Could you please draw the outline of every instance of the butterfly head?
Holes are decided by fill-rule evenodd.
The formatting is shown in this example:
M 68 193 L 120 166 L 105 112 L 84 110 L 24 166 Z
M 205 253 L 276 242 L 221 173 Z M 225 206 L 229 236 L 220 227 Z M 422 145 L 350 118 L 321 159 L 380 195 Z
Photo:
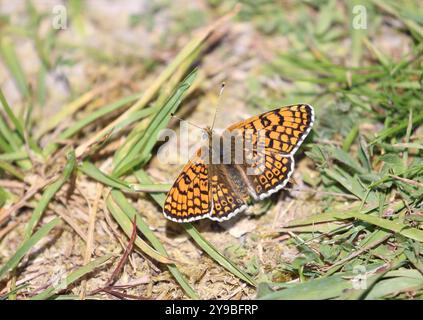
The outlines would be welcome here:
M 212 137 L 214 132 L 212 128 L 208 126 L 202 130 L 204 130 L 205 139 L 206 138 L 210 138 Z

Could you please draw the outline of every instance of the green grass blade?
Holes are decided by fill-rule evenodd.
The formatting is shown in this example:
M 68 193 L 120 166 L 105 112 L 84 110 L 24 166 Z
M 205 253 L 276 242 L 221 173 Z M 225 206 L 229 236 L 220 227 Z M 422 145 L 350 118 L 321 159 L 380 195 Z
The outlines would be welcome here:
M 0 135 L 0 149 L 2 152 L 11 153 L 14 151 L 11 145 L 3 138 L 2 134 L 1 133 Z M 1 132 L 1 130 L 0 129 L 0 134 Z M 0 121 L 1 123 L 1 119 Z
M 77 97 L 77 98 L 63 106 L 57 113 L 50 117 L 40 124 L 34 138 L 38 139 L 44 135 L 44 134 L 58 126 L 62 122 L 85 106 L 103 92 L 114 85 L 114 83 L 108 83 L 101 86 L 92 89 Z
M 342 275 L 338 274 L 325 278 L 315 279 L 289 287 L 285 289 L 271 292 L 257 298 L 261 300 L 314 300 L 329 299 L 337 297 L 345 290 L 352 289 L 352 282 L 345 279 Z
M 395 126 L 389 127 L 381 131 L 374 140 L 373 140 L 368 144 L 372 145 L 378 142 L 382 141 L 387 138 L 395 135 L 406 130 L 409 125 L 409 119 L 404 119 L 406 120 L 401 121 L 401 123 Z M 414 126 L 423 121 L 423 114 L 419 114 L 414 117 L 412 121 L 412 125 Z
M 194 81 L 198 71 L 195 69 L 185 78 L 163 106 L 157 113 L 151 122 L 141 138 L 132 148 L 127 154 L 126 157 L 116 164 L 113 174 L 115 176 L 120 176 L 129 171 L 138 164 L 145 162 L 150 158 L 150 153 L 157 141 L 159 132 L 166 127 L 168 122 L 170 119 L 170 114 L 175 111 L 181 102 L 184 95 Z
M 423 242 L 423 231 L 416 228 L 411 227 L 402 223 L 392 221 L 375 216 L 358 212 L 350 211 L 352 212 L 347 213 L 352 217 L 380 227 L 402 235 L 408 238 Z M 343 219 L 346 217 L 343 215 L 339 215 L 338 218 Z
M 83 266 L 72 272 L 61 282 L 56 285 L 58 286 L 52 286 L 31 298 L 31 300 L 44 300 L 48 299 L 54 295 L 58 290 L 61 291 L 67 288 L 87 274 L 93 271 L 109 260 L 112 256 L 111 254 L 107 254 L 95 260 L 90 262 L 84 266 Z
M 45 236 L 55 227 L 62 221 L 58 218 L 56 218 L 44 225 L 28 239 L 22 243 L 15 253 L 6 263 L 0 270 L 0 280 L 4 277 L 7 272 L 13 269 L 18 265 L 21 260 L 35 245 L 39 241 Z
M 22 143 L 17 134 L 10 129 L 7 124 L 6 121 L 4 121 L 3 117 L 0 116 L 0 136 L 4 137 L 3 141 L 4 141 L 8 144 L 3 147 L 8 151 L 18 151 Z
M 249 284 L 256 287 L 256 282 L 247 274 L 239 268 L 231 261 L 222 254 L 211 244 L 205 239 L 201 235 L 192 224 L 188 223 L 181 224 L 187 232 L 199 246 L 217 262 L 237 277 Z M 151 181 L 147 174 L 144 171 L 140 170 L 135 173 L 136 178 L 142 183 L 151 183 Z M 155 194 L 150 194 L 153 199 L 161 206 L 163 205 L 165 198 L 164 194 L 153 193 Z
M 142 218 L 130 204 L 121 192 L 115 190 L 111 192 L 111 195 L 114 200 L 128 217 L 128 221 L 133 220 L 136 216 L 136 222 L 138 230 L 142 233 L 158 252 L 163 256 L 167 257 L 168 255 L 164 246 L 163 245 L 150 229 L 148 225 L 144 221 Z M 199 295 L 191 286 L 186 279 L 179 270 L 175 264 L 168 264 L 167 266 L 169 270 L 176 280 L 181 286 L 188 296 L 192 299 L 199 299 Z
M 359 129 L 357 125 L 353 127 L 345 139 L 342 146 L 342 150 L 346 152 L 348 152 L 351 146 L 358 135 L 359 131 Z
M 18 151 L 14 152 L 9 152 L 1 154 L 0 155 L 0 160 L 3 161 L 7 161 L 11 162 L 15 161 L 28 159 L 28 157 L 25 151 Z
M 118 110 L 127 104 L 132 102 L 139 98 L 140 94 L 135 94 L 130 96 L 122 98 L 115 102 L 109 104 L 89 114 L 85 117 L 78 121 L 70 127 L 60 133 L 57 140 L 64 140 L 69 138 L 73 136 L 85 127 L 90 124 L 102 117 L 115 111 Z M 49 155 L 57 149 L 57 145 L 51 142 L 46 148 L 43 154 Z
M 125 206 L 122 207 L 117 204 L 114 199 L 109 197 L 106 201 L 107 206 L 112 215 L 124 231 L 127 236 L 130 237 L 132 232 L 132 222 L 125 213 L 127 209 Z M 135 240 L 135 245 L 142 251 L 146 254 L 157 261 L 162 263 L 167 264 L 171 263 L 172 261 L 152 248 L 143 240 L 137 236 Z
M 24 131 L 22 122 L 17 118 L 12 110 L 9 105 L 4 95 L 2 90 L 0 88 L 0 101 L 3 106 L 4 109 L 11 122 L 12 122 L 16 129 L 19 134 L 22 141 L 24 140 Z
M 184 223 L 183 226 L 186 231 L 201 248 L 213 259 L 230 272 L 235 276 L 247 283 L 253 286 L 256 286 L 256 282 L 245 272 L 236 266 L 232 261 L 227 258 L 222 254 L 210 243 L 204 238 L 192 224 L 188 223 Z
M 46 188 L 41 198 L 37 204 L 31 217 L 26 226 L 25 231 L 24 238 L 27 239 L 30 237 L 34 229 L 38 223 L 43 213 L 52 199 L 70 177 L 74 169 L 76 164 L 76 159 L 73 151 L 68 154 L 68 161 L 64 169 L 61 177 L 53 183 Z
M 10 291 L 2 296 L 0 296 L 0 301 L 7 300 L 8 300 L 10 296 L 15 295 L 20 291 L 29 286 L 27 285 L 29 284 L 23 284 L 19 286 L 18 286 L 14 289 Z
M 23 181 L 25 177 L 23 173 L 22 173 L 12 165 L 7 162 L 0 160 L 0 169 L 5 170 L 3 171 L 7 172 L 20 180 Z
M 399 276 L 393 276 L 397 273 L 394 271 L 389 272 L 385 275 L 384 279 L 375 284 L 371 291 L 370 290 L 365 299 L 368 300 L 380 299 L 385 297 L 394 296 L 401 292 L 413 292 L 417 291 L 423 287 L 423 276 L 416 270 L 404 270 L 403 275 Z
M 13 77 L 18 88 L 23 97 L 29 97 L 30 95 L 28 84 L 26 80 L 26 76 L 23 71 L 22 67 L 18 59 L 18 55 L 16 53 L 12 43 L 9 38 L 2 38 L 0 45 L 0 53 L 6 66 L 7 66 L 10 72 Z
M 172 186 L 172 184 L 131 184 L 131 188 L 136 192 L 150 192 L 167 193 L 170 189 Z
M 120 190 L 128 192 L 133 192 L 133 190 L 128 183 L 124 181 L 114 177 L 108 175 L 99 170 L 95 165 L 87 161 L 85 161 L 77 168 L 82 172 L 93 179 L 101 183 Z

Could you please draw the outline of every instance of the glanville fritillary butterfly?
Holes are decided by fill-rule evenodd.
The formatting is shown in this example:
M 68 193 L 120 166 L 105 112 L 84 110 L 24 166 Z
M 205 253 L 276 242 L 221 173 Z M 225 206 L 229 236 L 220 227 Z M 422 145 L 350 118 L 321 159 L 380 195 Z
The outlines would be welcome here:
M 314 121 L 314 111 L 312 106 L 305 104 L 298 104 L 275 109 L 234 124 L 226 129 L 220 136 L 215 134 L 212 128 L 206 128 L 209 144 L 204 148 L 200 148 L 182 170 L 167 195 L 164 205 L 163 212 L 166 218 L 178 223 L 189 222 L 206 218 L 217 221 L 222 221 L 230 219 L 238 213 L 244 211 L 252 201 L 262 200 L 284 187 L 289 180 L 294 168 L 294 155 L 312 128 Z M 243 162 L 237 162 L 234 155 L 236 146 L 234 141 L 241 141 Z M 221 161 L 229 155 L 229 161 Z M 218 141 L 217 145 L 211 141 Z

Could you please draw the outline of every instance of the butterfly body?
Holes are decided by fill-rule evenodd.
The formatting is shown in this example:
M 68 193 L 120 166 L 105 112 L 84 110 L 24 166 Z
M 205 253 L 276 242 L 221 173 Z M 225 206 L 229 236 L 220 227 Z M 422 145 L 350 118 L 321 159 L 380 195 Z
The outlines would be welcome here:
M 226 129 L 221 135 L 217 135 L 210 127 L 205 129 L 208 141 L 185 166 L 167 195 L 163 211 L 165 216 L 169 219 L 176 222 L 188 222 L 206 218 L 218 221 L 224 221 L 245 210 L 252 200 L 261 200 L 284 187 L 289 180 L 294 168 L 294 160 L 293 156 L 310 131 L 314 121 L 314 112 L 312 107 L 304 104 L 284 107 L 270 111 L 235 124 Z

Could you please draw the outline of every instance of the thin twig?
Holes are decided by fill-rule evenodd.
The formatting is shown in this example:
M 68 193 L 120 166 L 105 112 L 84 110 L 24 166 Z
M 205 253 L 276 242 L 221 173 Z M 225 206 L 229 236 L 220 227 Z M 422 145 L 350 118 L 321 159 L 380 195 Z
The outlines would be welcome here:
M 46 186 L 56 181 L 60 176 L 61 175 L 57 174 L 50 178 L 41 182 L 42 183 L 35 183 L 18 202 L 8 209 L 2 214 L 0 216 L 0 225 L 2 224 L 13 215 L 15 214 L 15 212 L 24 206 L 26 202 Z
M 117 281 L 120 274 L 124 266 L 128 260 L 130 254 L 133 250 L 137 232 L 136 217 L 135 215 L 132 224 L 132 228 L 133 226 L 131 237 L 129 242 L 122 257 L 114 271 L 109 279 L 106 283 L 104 287 L 95 290 L 90 293 L 90 295 L 94 295 L 98 293 L 103 292 L 107 293 L 122 299 L 128 298 L 133 299 L 143 299 L 145 298 L 135 296 L 127 295 L 115 290 L 118 286 L 114 287 L 113 284 Z

